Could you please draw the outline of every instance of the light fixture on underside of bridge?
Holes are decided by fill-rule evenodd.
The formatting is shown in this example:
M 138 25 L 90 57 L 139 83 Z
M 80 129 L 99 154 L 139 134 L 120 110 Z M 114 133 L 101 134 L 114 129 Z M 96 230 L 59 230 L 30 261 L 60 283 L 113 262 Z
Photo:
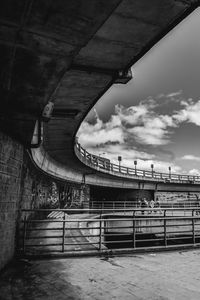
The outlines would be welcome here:
M 45 105 L 45 106 L 42 113 L 42 120 L 45 121 L 49 121 L 51 118 L 54 106 L 54 103 L 50 101 Z
M 62 108 L 58 109 L 54 109 L 53 114 L 52 112 L 52 117 L 55 118 L 68 118 L 72 117 L 72 118 L 77 116 L 80 112 L 81 111 L 77 109 L 67 108 L 60 109 Z
M 132 73 L 131 69 L 127 69 L 129 70 L 122 70 L 118 71 L 118 75 L 115 81 L 115 83 L 121 84 L 125 84 L 129 82 L 132 79 L 133 75 L 132 77 Z

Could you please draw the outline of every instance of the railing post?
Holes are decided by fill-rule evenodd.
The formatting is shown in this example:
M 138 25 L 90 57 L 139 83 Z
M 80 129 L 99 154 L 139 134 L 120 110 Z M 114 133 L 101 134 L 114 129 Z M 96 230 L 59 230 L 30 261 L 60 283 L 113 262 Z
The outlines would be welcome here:
M 193 241 L 193 243 L 194 245 L 196 241 L 195 240 L 195 223 L 194 214 L 194 210 L 192 210 L 192 235 L 193 239 L 192 237 Z
M 100 221 L 99 226 L 100 224 L 99 229 L 99 251 L 101 251 L 102 245 L 102 213 L 100 213 L 100 218 L 99 223 Z
M 164 245 L 167 246 L 167 231 L 166 216 L 166 208 L 164 211 Z
M 136 237 L 135 224 L 135 211 L 133 211 L 133 248 L 136 248 Z
M 66 251 L 65 250 L 65 221 L 66 217 L 65 219 L 66 216 L 64 212 L 63 221 L 63 230 L 62 234 L 63 232 L 62 243 L 62 252 Z
M 114 164 L 110 163 L 110 171 L 113 172 L 113 165 Z
M 26 214 L 24 218 L 23 231 L 23 254 L 25 254 L 26 240 L 26 233 L 27 223 L 27 219 Z
M 83 156 L 86 162 L 86 150 L 84 149 L 83 148 L 84 152 L 83 150 Z
M 91 165 L 92 163 L 92 157 L 90 153 L 88 156 L 88 160 Z

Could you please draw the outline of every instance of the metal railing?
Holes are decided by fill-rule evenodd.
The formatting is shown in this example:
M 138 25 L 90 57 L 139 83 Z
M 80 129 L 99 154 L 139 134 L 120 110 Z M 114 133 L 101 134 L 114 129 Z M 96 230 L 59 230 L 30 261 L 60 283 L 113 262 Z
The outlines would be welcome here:
M 132 178 L 137 179 L 141 178 L 143 179 L 161 182 L 171 183 L 181 183 L 200 184 L 200 176 L 188 175 L 169 173 L 164 173 L 147 170 L 142 170 L 135 168 L 131 168 L 111 163 L 109 160 L 99 156 L 94 155 L 90 153 L 81 146 L 77 141 L 75 144 L 75 152 L 77 156 L 80 160 L 82 162 L 88 166 L 99 171 L 103 172 L 122 177 Z
M 134 251 L 175 247 L 183 247 L 200 246 L 200 208 L 182 208 L 172 209 L 168 208 L 148 209 L 117 209 L 98 209 L 83 210 L 83 214 L 74 214 L 78 210 L 49 210 L 45 209 L 37 210 L 22 210 L 23 216 L 20 225 L 20 241 L 18 249 L 19 252 L 28 255 L 38 255 L 50 253 L 63 253 L 73 255 L 77 254 L 93 253 L 97 254 L 116 250 L 124 251 L 128 250 Z M 58 212 L 57 218 L 52 218 L 52 212 Z
M 105 209 L 109 208 L 112 209 L 117 209 L 136 208 L 140 208 L 141 210 L 141 202 L 132 200 L 133 201 L 128 200 L 124 201 L 114 200 L 96 201 L 92 200 L 94 201 L 90 201 L 90 208 L 94 208 Z M 174 202 L 171 201 L 167 202 L 161 202 L 160 205 L 161 208 L 187 208 L 198 207 L 200 203 L 200 202 L 195 199 L 193 200 L 182 200 L 180 201 L 174 200 Z M 153 208 L 152 207 L 151 208 L 149 203 L 149 209 Z

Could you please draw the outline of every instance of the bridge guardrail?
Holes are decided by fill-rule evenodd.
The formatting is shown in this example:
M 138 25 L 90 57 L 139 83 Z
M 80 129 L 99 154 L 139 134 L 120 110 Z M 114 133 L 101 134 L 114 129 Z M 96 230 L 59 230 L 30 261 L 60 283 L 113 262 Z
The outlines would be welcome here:
M 127 167 L 111 163 L 109 160 L 96 155 L 90 153 L 79 144 L 81 143 L 76 142 L 74 147 L 75 153 L 81 162 L 90 167 L 98 171 L 106 173 L 117 176 L 135 179 L 139 179 L 169 183 L 195 184 L 200 184 L 200 176 L 181 174 L 176 174 L 172 173 L 170 174 L 147 170 L 143 170 L 135 168 Z

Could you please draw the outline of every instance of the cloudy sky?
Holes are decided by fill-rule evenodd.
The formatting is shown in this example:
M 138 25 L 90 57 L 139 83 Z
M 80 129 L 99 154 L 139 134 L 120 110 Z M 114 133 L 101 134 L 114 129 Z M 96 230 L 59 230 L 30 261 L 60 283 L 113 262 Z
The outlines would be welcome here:
M 200 9 L 198 9 L 157 44 L 140 60 L 132 68 L 133 78 L 127 85 L 114 85 L 99 101 L 83 122 L 77 134 L 80 142 L 89 152 L 109 158 L 112 162 L 117 163 L 118 154 L 122 156 L 122 164 L 134 168 L 134 160 L 137 160 L 139 169 L 149 169 L 153 162 L 156 171 L 167 172 L 170 165 L 173 173 L 181 173 L 200 174 L 200 31 Z

